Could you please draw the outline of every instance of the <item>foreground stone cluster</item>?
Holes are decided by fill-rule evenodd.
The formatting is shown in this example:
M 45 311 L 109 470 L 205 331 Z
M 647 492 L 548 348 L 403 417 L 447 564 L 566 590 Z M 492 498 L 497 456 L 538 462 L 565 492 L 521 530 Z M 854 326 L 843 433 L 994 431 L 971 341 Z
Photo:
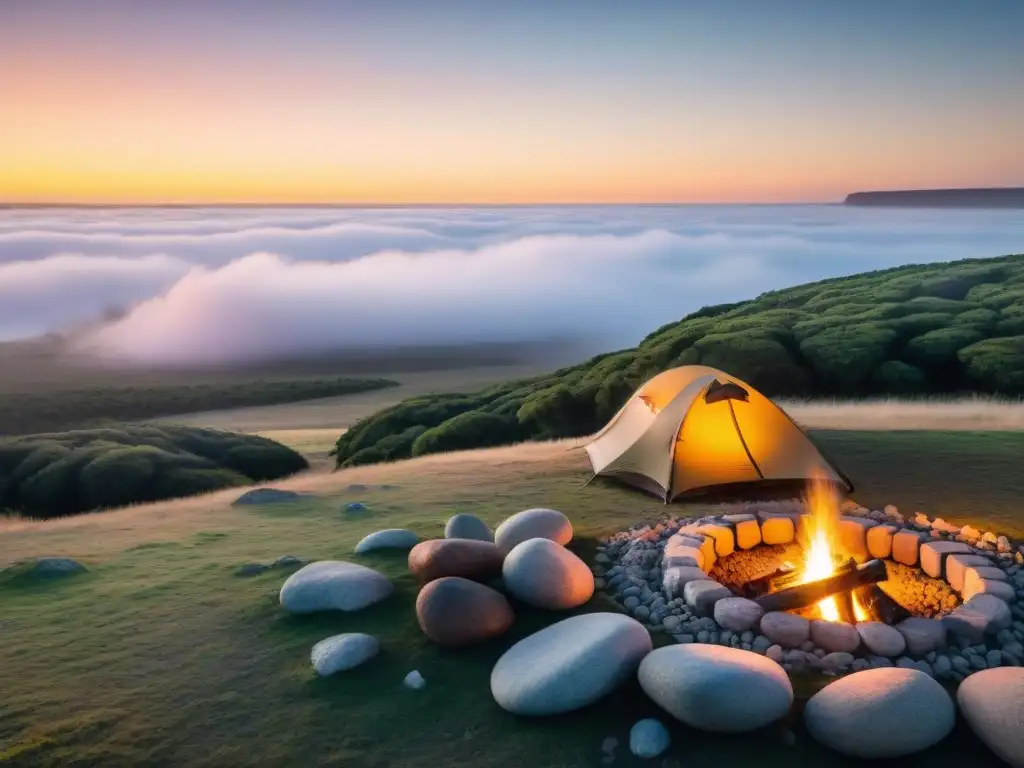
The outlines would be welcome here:
M 801 501 L 722 506 L 718 513 L 698 518 L 668 519 L 654 525 L 640 525 L 609 538 L 599 549 L 594 568 L 598 585 L 652 632 L 664 632 L 681 644 L 697 643 L 731 647 L 764 654 L 792 673 L 815 671 L 830 674 L 896 666 L 954 682 L 987 668 L 1024 665 L 1024 609 L 1017 601 L 1024 598 L 1024 548 L 1014 549 L 1008 538 L 930 519 L 920 513 L 907 522 L 893 505 L 874 512 L 848 503 L 839 526 L 844 547 L 860 561 L 873 558 L 889 560 L 890 576 L 911 599 L 908 606 L 916 615 L 892 627 L 874 621 L 855 625 L 809 620 L 787 612 L 762 615 L 758 604 L 735 595 L 709 575 L 713 572 L 735 573 L 729 564 L 733 553 L 766 551 L 764 565 L 777 561 L 777 551 L 797 541 L 808 518 Z M 759 559 L 745 556 L 741 560 L 757 571 Z M 750 571 L 745 579 L 763 575 Z
M 458 515 L 445 526 L 448 538 L 414 543 L 411 537 L 384 530 L 364 539 L 408 550 L 408 569 L 422 585 L 416 603 L 417 618 L 426 637 L 445 647 L 463 647 L 502 636 L 515 623 L 514 605 L 525 604 L 561 612 L 587 604 L 596 588 L 609 589 L 627 612 L 584 613 L 559 620 L 509 646 L 494 665 L 489 682 L 494 701 L 509 712 L 528 717 L 552 716 L 592 705 L 632 679 L 668 716 L 690 727 L 716 733 L 741 733 L 764 727 L 788 715 L 795 697 L 788 672 L 809 668 L 835 672 L 855 670 L 809 699 L 802 718 L 811 737 L 847 756 L 893 758 L 925 749 L 941 741 L 953 727 L 957 704 L 934 678 L 986 669 L 960 687 L 958 702 L 965 719 L 984 742 L 1015 766 L 1022 766 L 1024 731 L 1017 721 L 1024 710 L 1024 673 L 1013 651 L 1022 629 L 1005 618 L 991 600 L 1011 612 L 1007 602 L 986 591 L 977 592 L 944 618 L 913 617 L 896 627 L 869 621 L 856 626 L 809 620 L 787 613 L 764 613 L 754 602 L 735 596 L 706 574 L 730 547 L 783 546 L 799 532 L 800 515 L 777 508 L 642 526 L 602 543 L 593 570 L 563 546 L 573 539 L 571 522 L 556 510 L 536 509 L 515 514 L 499 526 L 492 541 L 488 527 L 472 516 Z M 304 566 L 283 584 L 280 604 L 295 613 L 329 610 L 358 611 L 387 598 L 394 590 L 387 577 L 366 566 L 340 561 L 321 561 Z M 378 640 L 363 633 L 348 633 L 327 638 L 312 647 L 311 662 L 318 675 L 330 675 L 361 665 L 379 653 Z M 651 759 L 670 749 L 670 733 L 658 719 L 635 722 L 628 739 L 631 753 Z M 962 639 L 979 632 L 986 643 L 994 630 L 1011 650 L 1000 650 L 999 668 L 971 644 L 961 649 Z M 996 556 L 990 565 L 1006 575 L 1005 583 L 1014 584 L 1020 569 Z M 427 683 L 416 669 L 403 682 L 414 691 Z M 679 642 L 655 649 L 655 633 L 670 634 Z M 606 739 L 603 762 L 612 762 L 618 741 Z M 936 566 L 945 577 L 954 549 L 943 554 Z M 855 522 L 866 545 L 872 519 Z M 921 540 L 917 557 L 931 540 Z

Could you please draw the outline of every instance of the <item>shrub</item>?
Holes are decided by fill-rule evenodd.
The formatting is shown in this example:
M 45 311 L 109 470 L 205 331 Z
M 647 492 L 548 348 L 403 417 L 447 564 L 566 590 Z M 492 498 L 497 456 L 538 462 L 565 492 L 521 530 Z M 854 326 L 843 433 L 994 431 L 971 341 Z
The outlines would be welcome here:
M 983 338 L 982 333 L 971 326 L 953 326 L 945 328 L 934 330 L 910 340 L 907 346 L 907 357 L 925 367 L 935 367 L 947 365 L 952 362 L 956 361 L 958 351 Z
M 308 466 L 304 458 L 292 450 L 267 439 L 218 431 L 179 427 L 128 427 L 116 430 L 104 429 L 34 435 L 0 441 L 0 507 L 36 517 L 45 518 L 203 492 L 225 487 L 285 476 Z
M 411 452 L 413 456 L 430 453 L 451 451 L 504 444 L 515 439 L 515 424 L 513 420 L 482 412 L 472 412 L 458 415 L 436 427 L 426 430 L 413 442 Z
M 857 325 L 835 326 L 806 339 L 800 345 L 800 349 L 824 385 L 839 393 L 855 393 L 861 390 L 873 371 L 888 357 L 889 350 L 897 336 L 894 330 L 878 323 L 866 323 Z
M 901 361 L 891 360 L 882 364 L 872 375 L 871 385 L 876 391 L 891 394 L 907 395 L 925 393 L 928 389 L 928 381 L 926 375 L 919 368 Z
M 968 376 L 986 390 L 1007 394 L 1024 394 L 1024 335 L 1005 338 L 985 339 L 960 350 L 959 357 L 966 365 Z

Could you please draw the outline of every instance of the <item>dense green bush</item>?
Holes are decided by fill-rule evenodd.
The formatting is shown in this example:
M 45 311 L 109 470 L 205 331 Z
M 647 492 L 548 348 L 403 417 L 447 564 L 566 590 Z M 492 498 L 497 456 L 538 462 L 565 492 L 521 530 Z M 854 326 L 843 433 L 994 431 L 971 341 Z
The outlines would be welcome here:
M 340 438 L 334 451 L 338 467 L 396 459 L 430 452 L 591 433 L 605 424 L 643 382 L 660 371 L 679 365 L 704 364 L 730 372 L 769 395 L 841 396 L 948 394 L 968 391 L 1012 395 L 1024 394 L 1024 255 L 910 266 L 823 281 L 765 294 L 750 301 L 706 307 L 654 331 L 635 348 L 601 355 L 583 364 L 527 380 L 508 382 L 474 394 L 440 395 L 406 401 L 361 421 Z
M 0 441 L 0 508 L 40 518 L 48 518 L 154 500 L 192 495 L 222 488 L 283 477 L 308 467 L 306 460 L 295 451 L 265 438 L 204 429 L 169 426 L 143 426 L 32 435 Z

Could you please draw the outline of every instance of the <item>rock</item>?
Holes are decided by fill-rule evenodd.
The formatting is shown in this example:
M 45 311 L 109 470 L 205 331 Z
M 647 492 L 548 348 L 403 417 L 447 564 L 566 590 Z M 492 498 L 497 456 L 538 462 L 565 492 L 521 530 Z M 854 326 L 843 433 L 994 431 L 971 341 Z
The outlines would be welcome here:
M 834 652 L 826 655 L 821 658 L 817 666 L 822 669 L 836 671 L 851 666 L 854 662 L 854 658 L 851 653 L 843 652 Z
M 607 753 L 613 753 L 619 744 L 618 740 L 614 737 L 606 737 L 602 742 L 602 752 Z
M 73 559 L 65 557 L 40 557 L 17 563 L 9 569 L 20 577 L 32 579 L 44 579 L 61 578 L 87 572 L 88 570 L 84 565 Z
M 787 516 L 766 516 L 761 521 L 761 533 L 762 543 L 766 545 L 779 545 L 791 543 L 795 536 L 795 528 L 793 519 Z
M 235 572 L 236 575 L 244 577 L 252 576 L 260 574 L 270 570 L 270 566 L 259 563 L 245 563 L 238 568 Z
M 588 601 L 594 593 L 594 580 L 590 570 L 580 558 L 554 541 L 544 538 L 533 538 L 516 545 L 506 557 L 502 569 L 505 585 L 515 597 L 533 606 L 553 610 L 566 610 L 580 605 Z
M 356 545 L 355 552 L 361 554 L 380 549 L 388 549 L 409 550 L 418 543 L 418 536 L 411 531 L 403 529 L 385 529 L 370 534 L 365 537 Z
M 718 600 L 714 605 L 713 612 L 715 621 L 724 628 L 737 632 L 742 632 L 758 625 L 764 613 L 763 609 L 755 602 L 741 597 L 727 597 Z
M 944 561 L 947 556 L 953 554 L 970 554 L 971 548 L 967 544 L 953 541 L 930 541 L 921 545 L 919 554 L 921 568 L 927 575 L 937 579 L 943 577 Z
M 863 758 L 895 758 L 921 751 L 941 741 L 953 728 L 955 721 L 955 709 L 949 696 L 939 684 L 921 671 L 894 667 L 856 672 L 829 685 L 810 698 L 804 710 L 804 722 L 810 734 L 818 741 L 845 755 Z
M 883 559 L 887 559 L 891 558 L 893 537 L 900 529 L 896 526 L 887 524 L 882 524 L 869 529 L 866 534 L 866 543 L 869 554 L 872 558 Z
M 752 548 L 761 544 L 761 529 L 757 519 L 750 515 L 743 515 L 741 516 L 726 516 L 726 520 L 732 521 L 736 534 L 736 546 L 740 549 L 747 550 Z M 747 519 L 738 520 L 730 519 L 731 518 L 743 517 Z
M 990 595 L 1008 603 L 1016 601 L 1016 594 L 1012 585 L 1001 579 L 983 577 L 978 571 L 999 571 L 995 568 L 971 568 L 966 571 L 965 583 L 962 595 L 966 602 L 976 595 Z
M 981 532 L 969 525 L 964 525 L 960 530 L 960 535 L 961 535 L 970 540 L 978 540 L 981 536 Z
M 669 732 L 661 722 L 655 719 L 650 718 L 639 721 L 631 728 L 629 738 L 630 749 L 633 755 L 645 759 L 650 759 L 658 756 L 667 750 L 670 745 L 671 741 Z
M 413 547 L 408 556 L 408 568 L 418 580 L 423 583 L 446 576 L 456 576 L 481 581 L 485 581 L 500 575 L 504 556 L 494 543 L 462 539 L 436 539 L 422 542 Z
M 425 687 L 426 682 L 418 670 L 412 670 L 403 680 L 403 685 L 408 688 L 414 690 L 420 690 Z
M 499 705 L 510 712 L 525 715 L 547 715 L 574 710 L 598 700 L 632 676 L 641 660 L 652 648 L 651 637 L 645 628 L 633 619 L 619 613 L 589 613 L 565 619 L 521 640 L 502 655 L 493 669 L 490 680 L 492 694 Z
M 985 658 L 987 667 L 992 668 L 998 667 L 1002 665 L 1002 654 L 1000 650 L 992 649 L 985 654 Z
M 927 540 L 927 534 L 907 529 L 902 529 L 894 534 L 892 541 L 892 559 L 904 565 L 913 566 L 917 564 L 919 551 L 922 541 Z
M 984 556 L 972 554 L 950 554 L 946 560 L 946 579 L 952 588 L 959 592 L 963 592 L 967 569 L 974 567 L 985 567 L 990 565 L 992 561 Z
M 676 566 L 665 569 L 662 580 L 663 592 L 670 597 L 681 596 L 686 584 L 692 581 L 707 580 L 707 575 L 697 566 Z
M 942 622 L 950 634 L 973 643 L 982 643 L 986 634 L 992 634 L 1011 625 L 1012 615 L 1006 602 L 992 595 L 980 594 L 974 596 L 942 618 Z
M 815 620 L 810 622 L 810 639 L 818 646 L 829 652 L 837 652 L 852 653 L 860 646 L 860 636 L 856 627 L 842 622 Z
M 958 688 L 957 699 L 962 715 L 972 730 L 995 754 L 1015 768 L 1024 768 L 1024 668 L 1004 667 L 979 672 L 967 678 Z
M 754 653 L 726 647 L 706 645 L 673 645 L 663 647 L 647 655 L 641 663 L 638 675 L 641 687 L 653 701 L 679 720 L 692 727 L 715 732 L 734 733 L 749 731 L 762 727 L 784 716 L 792 704 L 793 692 L 789 679 L 782 667 L 771 660 Z
M 514 620 L 514 614 L 505 597 L 489 587 L 470 580 L 458 577 L 444 577 L 432 581 L 422 588 L 416 600 L 416 615 L 422 631 L 437 644 L 448 647 L 460 647 L 470 645 L 502 635 L 510 628 Z
M 858 562 L 865 562 L 869 556 L 866 540 L 868 530 L 877 524 L 870 519 L 843 515 L 840 519 L 838 531 L 841 544 L 845 551 Z
M 273 564 L 273 567 L 280 568 L 288 568 L 301 566 L 306 564 L 306 561 L 294 555 L 285 555 L 276 559 Z
M 774 643 L 786 648 L 796 648 L 808 640 L 810 632 L 810 622 L 803 617 L 783 612 L 770 612 L 763 616 L 760 623 L 760 632 Z
M 342 561 L 328 561 L 315 562 L 305 566 L 291 575 L 282 586 L 279 597 L 281 605 L 291 613 L 306 613 L 328 610 L 356 611 L 389 597 L 393 590 L 391 582 L 375 570 L 359 565 Z
M 944 646 L 946 637 L 946 628 L 942 621 L 935 619 L 919 617 L 910 617 L 898 623 L 895 627 L 903 636 L 909 653 L 919 657 Z
M 902 633 L 896 629 L 881 622 L 872 621 L 857 623 L 856 628 L 865 646 L 873 653 L 880 656 L 891 657 L 900 656 L 906 649 L 906 641 Z
M 263 487 L 249 490 L 237 498 L 232 504 L 233 506 L 246 505 L 276 504 L 290 502 L 298 500 L 306 495 L 292 491 L 276 489 L 277 488 Z
M 776 644 L 769 647 L 765 652 L 766 657 L 777 663 L 782 664 L 784 656 L 782 647 Z
M 772 644 L 772 641 L 764 635 L 758 635 L 751 643 L 751 650 L 758 653 L 765 653 Z
M 942 655 L 937 657 L 933 665 L 934 673 L 939 677 L 947 677 L 953 668 L 949 657 L 945 655 Z
M 473 515 L 465 513 L 459 513 L 449 519 L 445 527 L 445 539 L 467 539 L 493 542 L 493 536 L 488 526 L 481 520 Z
M 311 652 L 311 664 L 319 676 L 328 676 L 337 672 L 353 668 L 376 656 L 379 651 L 379 643 L 374 637 L 361 633 L 346 633 L 330 637 L 315 644 Z
M 684 589 L 683 595 L 687 605 L 700 615 L 709 616 L 713 613 L 715 604 L 718 600 L 731 597 L 733 593 L 726 587 L 713 580 L 706 579 L 687 583 Z
M 563 513 L 551 509 L 537 508 L 523 511 L 511 516 L 499 525 L 494 534 L 494 542 L 502 552 L 507 554 L 517 545 L 530 539 L 539 538 L 549 539 L 560 545 L 564 545 L 571 541 L 573 533 L 572 525 Z
M 360 502 L 349 502 L 345 507 L 345 512 L 356 513 L 367 511 L 367 506 Z

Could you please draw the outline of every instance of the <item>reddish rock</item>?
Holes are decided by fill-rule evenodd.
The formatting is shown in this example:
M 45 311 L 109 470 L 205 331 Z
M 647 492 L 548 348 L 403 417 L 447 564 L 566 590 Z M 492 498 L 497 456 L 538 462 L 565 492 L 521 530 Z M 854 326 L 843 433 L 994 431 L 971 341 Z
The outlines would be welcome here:
M 467 539 L 438 539 L 422 542 L 413 547 L 409 554 L 408 561 L 409 570 L 422 583 L 449 576 L 456 576 L 479 581 L 490 579 L 501 575 L 504 556 L 494 543 Z
M 503 595 L 487 586 L 459 577 L 441 577 L 424 586 L 417 597 L 416 612 L 421 629 L 432 640 L 442 646 L 453 647 L 467 646 L 504 634 L 514 622 L 513 611 Z

